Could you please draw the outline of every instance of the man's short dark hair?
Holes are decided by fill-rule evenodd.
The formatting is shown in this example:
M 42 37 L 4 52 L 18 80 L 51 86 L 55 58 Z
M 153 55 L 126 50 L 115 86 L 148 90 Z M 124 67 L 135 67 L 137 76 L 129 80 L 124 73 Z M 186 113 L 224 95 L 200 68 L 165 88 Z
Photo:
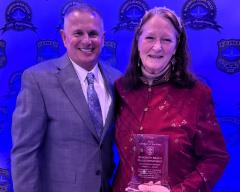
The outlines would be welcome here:
M 91 6 L 87 4 L 81 3 L 83 4 L 77 4 L 69 7 L 64 14 L 64 18 L 70 14 L 71 13 L 75 11 L 86 12 L 88 12 L 94 15 L 96 15 L 102 20 L 103 20 L 102 17 L 102 16 L 99 12 L 98 10 Z

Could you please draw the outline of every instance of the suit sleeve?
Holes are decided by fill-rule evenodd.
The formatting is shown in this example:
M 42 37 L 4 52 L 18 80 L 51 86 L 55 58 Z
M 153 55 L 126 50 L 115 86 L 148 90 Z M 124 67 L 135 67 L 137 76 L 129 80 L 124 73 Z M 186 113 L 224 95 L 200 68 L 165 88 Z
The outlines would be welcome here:
M 199 100 L 199 105 L 197 117 L 196 128 L 196 133 L 193 144 L 194 148 L 194 152 L 197 159 L 199 159 L 198 163 L 195 170 L 181 183 L 173 188 L 170 192 L 187 192 L 206 191 L 210 191 L 216 183 L 222 174 L 225 167 L 229 159 L 229 158 L 221 131 L 215 115 L 213 101 L 211 95 L 210 89 L 204 89 L 204 93 Z
M 39 178 L 40 170 L 40 162 L 38 158 L 43 141 L 46 130 L 47 124 L 47 119 L 45 110 L 44 101 L 41 92 L 37 83 L 33 75 L 30 71 L 24 71 L 22 78 L 22 83 L 21 90 L 18 96 L 15 110 L 13 114 L 12 129 L 12 137 L 13 145 L 11 153 L 12 172 L 13 184 L 15 192 L 40 192 L 40 176 Z

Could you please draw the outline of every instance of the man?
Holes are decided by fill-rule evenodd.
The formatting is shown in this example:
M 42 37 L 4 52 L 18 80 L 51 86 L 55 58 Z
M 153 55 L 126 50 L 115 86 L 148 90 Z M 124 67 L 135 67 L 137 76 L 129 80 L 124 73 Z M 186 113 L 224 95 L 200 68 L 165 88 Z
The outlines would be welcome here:
M 64 44 L 67 50 L 67 54 L 59 58 L 47 61 L 32 67 L 24 72 L 22 79 L 22 88 L 17 100 L 16 108 L 13 116 L 12 135 L 13 139 L 12 158 L 12 169 L 13 183 L 15 192 L 109 192 L 109 182 L 114 168 L 112 147 L 113 129 L 113 114 L 114 110 L 113 83 L 120 74 L 119 72 L 110 67 L 104 67 L 98 64 L 98 58 L 104 43 L 104 35 L 103 22 L 101 17 L 97 11 L 86 5 L 72 7 L 67 10 L 64 19 L 64 28 L 61 33 Z M 90 80 L 87 78 L 89 73 L 93 78 L 94 86 L 90 88 Z M 98 103 L 98 108 L 94 111 L 95 103 L 96 98 Z M 100 113 L 95 113 L 99 109 Z

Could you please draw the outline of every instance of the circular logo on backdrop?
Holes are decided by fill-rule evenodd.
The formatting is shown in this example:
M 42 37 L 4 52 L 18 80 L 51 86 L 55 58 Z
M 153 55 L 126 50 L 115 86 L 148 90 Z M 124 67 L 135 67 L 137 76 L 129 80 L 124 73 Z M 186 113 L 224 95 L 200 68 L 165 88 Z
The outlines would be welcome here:
M 40 40 L 36 42 L 37 46 L 37 63 L 47 60 L 55 58 L 59 56 L 59 43 L 57 41 L 47 40 Z
M 196 30 L 199 30 L 209 28 L 216 29 L 214 30 L 220 31 L 221 27 L 221 26 L 217 24 L 215 20 L 216 16 L 216 6 L 213 0 L 187 0 L 183 6 L 182 11 L 182 18 L 185 25 L 186 26 Z
M 149 7 L 145 1 L 141 0 L 128 0 L 124 2 L 120 9 L 119 18 L 120 21 L 119 22 L 117 26 L 113 28 L 114 33 L 115 32 L 120 30 L 125 29 L 133 31 L 139 23 L 145 12 L 146 11 L 150 8 Z
M 0 29 L 4 32 L 11 29 L 17 31 L 22 31 L 28 29 L 33 30 L 31 31 L 36 31 L 36 27 L 33 26 L 32 21 L 32 11 L 30 6 L 25 2 L 21 0 L 17 0 L 9 4 L 6 10 L 5 15 L 6 22 L 5 26 Z
M 223 40 L 218 41 L 218 48 L 217 65 L 218 69 L 224 72 L 229 74 L 233 74 L 239 72 L 240 72 L 240 39 L 231 39 L 227 40 L 221 39 Z
M 64 16 L 67 10 L 71 7 L 76 5 L 80 5 L 84 4 L 83 2 L 79 0 L 77 0 L 73 1 L 75 0 L 67 2 L 62 8 L 61 11 L 61 22 L 57 28 L 57 30 L 59 30 L 63 28 L 64 18 Z
M 2 40 L 0 40 L 0 68 L 4 67 L 7 63 L 6 48 L 6 41 Z
M 101 53 L 100 58 L 100 63 L 111 66 L 116 67 L 117 65 L 116 49 L 117 43 L 114 41 L 112 41 L 108 40 L 104 42 L 104 46 Z

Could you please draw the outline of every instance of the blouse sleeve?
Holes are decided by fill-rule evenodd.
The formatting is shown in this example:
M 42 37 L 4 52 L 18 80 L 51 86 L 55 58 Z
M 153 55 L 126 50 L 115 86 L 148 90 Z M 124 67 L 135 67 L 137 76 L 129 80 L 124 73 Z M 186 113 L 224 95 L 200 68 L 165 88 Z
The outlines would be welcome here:
M 195 156 L 199 160 L 194 171 L 181 183 L 173 188 L 170 192 L 183 192 L 210 191 L 216 183 L 222 174 L 225 167 L 229 159 L 224 140 L 223 136 L 215 115 L 214 107 L 212 98 L 210 90 L 207 88 L 203 90 L 203 94 L 199 99 L 198 114 L 197 112 L 196 133 L 193 142 Z

